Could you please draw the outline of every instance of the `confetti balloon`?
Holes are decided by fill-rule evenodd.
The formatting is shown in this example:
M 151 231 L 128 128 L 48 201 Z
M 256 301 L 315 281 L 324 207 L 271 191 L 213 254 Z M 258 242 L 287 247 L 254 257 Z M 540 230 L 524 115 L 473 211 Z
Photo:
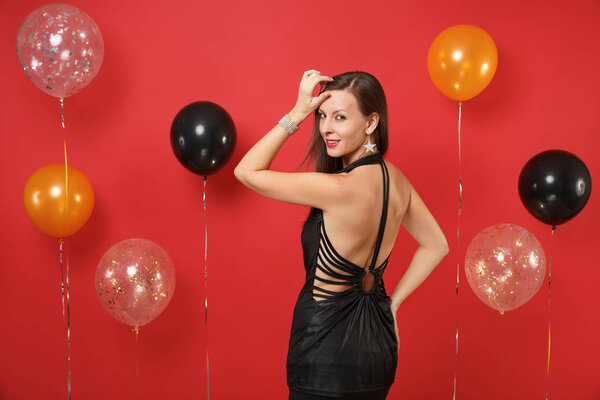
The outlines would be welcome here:
M 172 297 L 175 287 L 175 270 L 172 262 L 167 253 L 158 245 L 148 240 L 142 239 L 128 239 L 117 243 L 104 254 L 97 267 L 95 280 L 97 293 L 102 304 L 108 312 L 118 320 L 126 324 L 136 328 L 146 324 L 155 318 L 166 308 Z
M 65 238 L 77 232 L 88 221 L 94 206 L 94 193 L 91 184 L 84 174 L 70 165 L 66 176 L 65 165 L 49 165 L 39 169 L 31 175 L 25 186 L 23 198 L 26 211 L 30 218 L 38 228 L 47 234 L 59 238 Z M 65 184 L 68 180 L 68 195 L 65 191 Z
M 461 101 L 467 100 L 475 96 L 485 89 L 493 77 L 497 67 L 498 55 L 494 40 L 482 29 L 472 25 L 455 25 L 445 30 L 437 36 L 431 45 L 428 55 L 428 68 L 429 74 L 434 84 L 443 94 L 451 99 Z
M 33 83 L 43 91 L 52 96 L 62 98 L 70 96 L 78 92 L 89 83 L 97 73 L 103 61 L 104 49 L 103 41 L 99 28 L 91 18 L 81 10 L 73 6 L 65 4 L 49 4 L 35 10 L 26 17 L 18 31 L 16 45 L 18 58 L 22 68 Z
M 471 242 L 467 250 L 465 258 L 465 270 L 468 282 L 475 294 L 486 304 L 502 313 L 517 308 L 527 302 L 539 289 L 544 279 L 546 266 L 543 248 L 535 237 L 522 227 L 510 224 L 498 224 L 487 228 L 478 233 Z

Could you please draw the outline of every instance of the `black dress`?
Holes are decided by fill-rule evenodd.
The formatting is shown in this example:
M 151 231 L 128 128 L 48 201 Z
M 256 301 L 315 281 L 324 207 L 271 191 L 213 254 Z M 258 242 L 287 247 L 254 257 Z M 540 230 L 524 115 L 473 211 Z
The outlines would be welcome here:
M 343 258 L 333 247 L 325 231 L 322 210 L 313 209 L 303 228 L 301 237 L 306 273 L 306 281 L 301 291 L 294 310 L 287 362 L 287 381 L 290 391 L 290 399 L 384 399 L 394 379 L 397 362 L 397 342 L 395 334 L 394 320 L 382 278 L 388 259 L 379 266 L 375 266 L 385 229 L 389 196 L 389 175 L 384 162 L 378 152 L 356 161 L 336 173 L 344 173 L 363 165 L 380 164 L 383 177 L 383 205 L 378 234 L 371 263 L 367 270 Z M 323 284 L 337 286 L 338 290 L 323 289 Z

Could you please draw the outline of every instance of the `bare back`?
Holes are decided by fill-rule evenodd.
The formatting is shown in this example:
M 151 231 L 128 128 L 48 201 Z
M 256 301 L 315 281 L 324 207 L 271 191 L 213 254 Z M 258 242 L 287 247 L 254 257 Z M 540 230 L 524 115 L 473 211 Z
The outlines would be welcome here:
M 366 270 L 371 262 L 374 252 L 381 221 L 384 202 L 384 179 L 381 166 L 377 164 L 361 165 L 347 173 L 344 179 L 344 185 L 349 185 L 353 194 L 344 202 L 323 211 L 323 228 L 333 248 L 346 260 Z M 389 162 L 385 162 L 389 175 L 389 190 L 386 220 L 380 247 L 374 268 L 380 267 L 387 259 L 393 247 L 410 200 L 411 187 L 409 182 L 400 171 Z M 321 267 L 316 273 L 315 286 L 329 291 L 338 292 L 346 289 L 350 286 L 330 283 L 324 281 L 337 281 L 341 283 L 344 279 L 332 279 L 331 274 L 326 274 Z M 321 261 L 322 267 L 326 267 L 344 275 L 349 274 L 338 269 L 324 258 Z

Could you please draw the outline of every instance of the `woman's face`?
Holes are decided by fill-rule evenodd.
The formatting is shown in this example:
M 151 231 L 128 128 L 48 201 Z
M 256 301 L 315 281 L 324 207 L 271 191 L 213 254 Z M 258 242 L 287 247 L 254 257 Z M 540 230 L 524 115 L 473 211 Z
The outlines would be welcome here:
M 337 158 L 342 157 L 343 165 L 346 166 L 364 155 L 366 150 L 362 145 L 366 144 L 369 136 L 366 132 L 373 133 L 369 128 L 370 117 L 364 116 L 359 109 L 357 101 L 353 94 L 345 90 L 330 90 L 331 96 L 321 104 L 318 110 L 319 118 L 319 129 L 321 136 L 325 142 L 328 156 Z

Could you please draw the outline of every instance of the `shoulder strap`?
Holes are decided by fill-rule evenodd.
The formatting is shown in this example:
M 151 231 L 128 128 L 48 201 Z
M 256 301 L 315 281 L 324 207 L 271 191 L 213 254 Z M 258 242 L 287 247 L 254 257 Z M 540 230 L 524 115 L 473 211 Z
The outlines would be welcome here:
M 360 158 L 352 163 L 334 173 L 345 173 L 349 172 L 355 168 L 360 166 L 365 165 L 380 163 L 383 161 L 380 153 L 374 153 L 367 156 Z
M 383 202 L 382 213 L 379 228 L 378 234 L 374 251 L 373 256 L 371 263 L 369 267 L 369 271 L 371 271 L 375 268 L 375 264 L 377 260 L 381 245 L 386 224 L 388 207 L 389 201 L 389 173 L 385 164 L 385 161 L 381 160 L 380 164 L 382 169 L 383 181 Z

